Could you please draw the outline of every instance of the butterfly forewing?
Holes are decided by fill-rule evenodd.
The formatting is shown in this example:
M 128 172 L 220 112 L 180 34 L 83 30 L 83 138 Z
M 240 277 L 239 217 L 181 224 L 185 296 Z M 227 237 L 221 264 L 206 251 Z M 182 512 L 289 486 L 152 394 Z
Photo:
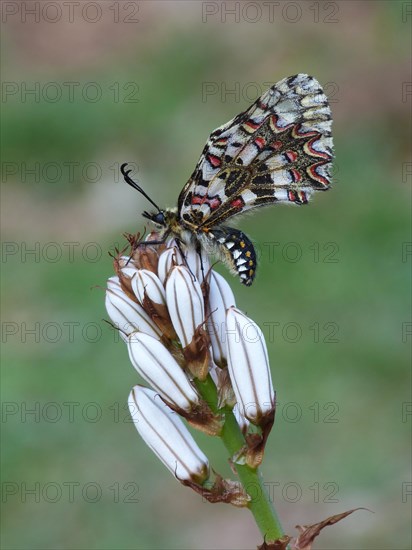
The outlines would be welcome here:
M 307 202 L 312 191 L 327 189 L 329 185 L 333 148 L 331 133 L 331 113 L 327 99 L 318 81 L 308 75 L 301 74 L 281 80 L 265 93 L 247 110 L 212 132 L 194 172 L 179 196 L 178 209 L 180 220 L 194 230 L 206 230 L 222 223 L 230 217 L 255 207 L 280 202 L 302 204 Z

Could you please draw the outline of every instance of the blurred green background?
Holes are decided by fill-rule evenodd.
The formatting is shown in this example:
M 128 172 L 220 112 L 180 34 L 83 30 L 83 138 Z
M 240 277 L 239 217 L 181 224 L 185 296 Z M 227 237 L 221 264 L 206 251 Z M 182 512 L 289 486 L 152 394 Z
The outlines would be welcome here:
M 410 328 L 410 167 L 410 4 L 406 2 L 194 2 L 86 2 L 72 10 L 58 2 L 3 2 L 2 42 L 2 235 L 3 239 L 2 276 L 2 549 L 250 549 L 261 541 L 249 512 L 221 504 L 211 505 L 173 479 L 136 434 L 125 409 L 128 392 L 138 379 L 128 360 L 126 349 L 104 322 L 104 286 L 113 269 L 107 252 L 123 242 L 122 233 L 144 229 L 140 212 L 149 205 L 119 179 L 118 166 L 125 161 L 134 162 L 136 178 L 159 204 L 173 206 L 211 131 L 247 107 L 271 83 L 298 72 L 313 74 L 326 88 L 334 115 L 336 170 L 334 190 L 321 195 L 307 208 L 273 207 L 239 222 L 261 251 L 260 271 L 253 288 L 245 288 L 230 278 L 238 306 L 262 326 L 267 339 L 278 402 L 277 421 L 268 443 L 263 471 L 286 532 L 293 535 L 295 524 L 309 524 L 353 507 L 364 506 L 375 512 L 361 511 L 323 532 L 315 547 L 321 549 L 405 549 L 410 547 L 410 419 L 408 415 Z M 218 441 L 202 436 L 197 438 L 216 470 L 230 477 L 227 458 Z

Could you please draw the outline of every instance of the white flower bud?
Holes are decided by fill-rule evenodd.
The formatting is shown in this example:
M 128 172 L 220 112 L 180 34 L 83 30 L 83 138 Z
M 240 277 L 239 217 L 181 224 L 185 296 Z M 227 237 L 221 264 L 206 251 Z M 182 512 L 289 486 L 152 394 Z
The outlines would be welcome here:
M 202 253 L 202 259 L 193 247 L 189 247 L 184 250 L 185 256 L 185 263 L 189 267 L 190 271 L 194 274 L 199 283 L 203 283 L 203 278 L 207 278 L 206 277 L 210 268 L 210 263 L 209 258 L 203 250 Z M 202 263 L 203 265 L 203 273 L 202 270 Z
M 202 292 L 199 281 L 193 279 L 193 276 L 185 266 L 175 266 L 171 271 L 166 284 L 166 300 L 173 326 L 184 348 L 191 343 L 196 330 L 205 321 L 204 310 L 204 304 Z
M 131 392 L 128 401 L 130 413 L 137 430 L 146 443 L 170 471 L 178 480 L 190 481 L 200 484 L 209 477 L 209 466 L 208 459 L 199 448 L 180 418 L 166 405 L 154 391 L 136 385 Z
M 141 331 L 159 340 L 161 337 L 161 331 L 141 306 L 130 299 L 122 289 L 118 277 L 112 277 L 107 281 L 106 300 L 106 309 L 110 318 L 119 330 L 120 335 L 125 342 L 128 335 L 135 331 Z
M 122 274 L 123 274 L 129 278 L 132 279 L 134 278 L 139 270 L 138 268 L 134 266 L 131 263 L 126 266 L 126 265 L 123 267 L 121 269 Z
M 182 263 L 182 259 L 179 250 L 175 247 L 171 247 L 162 252 L 159 258 L 158 269 L 158 276 L 164 286 L 168 275 L 173 266 Z
M 117 290 L 121 290 L 121 286 L 119 278 L 116 274 L 115 276 L 110 277 L 107 281 L 107 290 L 112 290 L 116 291 Z
M 184 247 L 182 251 L 184 255 L 184 259 L 178 247 L 176 246 L 176 242 L 174 240 L 170 242 L 170 248 L 167 249 L 159 256 L 158 275 L 161 281 L 165 284 L 167 276 L 174 265 L 182 265 L 188 268 L 200 283 L 204 282 L 202 277 L 206 277 L 210 267 L 210 262 L 208 257 L 203 251 L 201 260 L 199 255 L 192 246 Z M 203 274 L 202 271 L 202 264 L 203 262 Z
M 219 274 L 212 270 L 210 278 L 209 306 L 210 314 L 208 318 L 207 326 L 211 341 L 213 358 L 216 364 L 220 366 L 224 366 L 227 360 L 226 347 L 226 312 L 228 308 L 235 305 L 235 299 L 232 291 L 226 280 Z
M 159 278 L 151 271 L 144 269 L 138 269 L 130 282 L 134 293 L 141 303 L 143 303 L 145 296 L 153 302 L 157 304 L 165 304 L 165 292 L 162 284 Z
M 258 425 L 263 418 L 274 410 L 275 404 L 275 397 L 272 383 L 267 350 L 263 334 L 258 326 L 250 319 L 236 308 L 232 307 L 227 312 L 227 352 L 229 372 L 234 392 L 242 414 L 252 423 Z
M 188 412 L 192 410 L 194 405 L 198 403 L 198 396 L 182 369 L 171 354 L 162 343 L 152 337 L 141 333 L 137 332 L 130 335 L 128 339 L 128 349 L 131 362 L 140 375 L 167 401 L 177 408 L 182 409 Z

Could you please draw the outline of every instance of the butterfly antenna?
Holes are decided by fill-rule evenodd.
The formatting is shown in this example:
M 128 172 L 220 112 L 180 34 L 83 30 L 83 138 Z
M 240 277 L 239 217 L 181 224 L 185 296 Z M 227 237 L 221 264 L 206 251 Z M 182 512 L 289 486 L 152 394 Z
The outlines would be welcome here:
M 139 192 L 160 212 L 160 208 L 158 206 L 146 193 L 129 175 L 132 170 L 133 169 L 126 170 L 128 163 L 125 163 L 121 165 L 120 169 L 126 183 L 128 183 L 128 184 Z

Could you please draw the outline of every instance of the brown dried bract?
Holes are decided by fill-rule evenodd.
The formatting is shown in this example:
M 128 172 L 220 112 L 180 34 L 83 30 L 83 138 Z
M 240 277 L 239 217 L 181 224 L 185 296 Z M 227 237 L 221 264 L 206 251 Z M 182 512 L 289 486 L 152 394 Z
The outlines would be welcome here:
M 217 473 L 215 482 L 211 488 L 205 488 L 207 487 L 197 485 L 189 481 L 182 481 L 183 484 L 189 486 L 199 494 L 200 494 L 207 500 L 212 503 L 216 503 L 218 502 L 231 504 L 237 507 L 247 507 L 250 501 L 250 497 L 245 493 L 239 482 L 235 482 L 231 480 L 225 480 Z
M 271 542 L 267 543 L 266 541 L 261 545 L 257 547 L 257 550 L 286 550 L 291 539 L 292 538 L 287 535 L 285 535 L 281 538 L 274 542 Z
M 249 466 L 256 469 L 261 463 L 263 459 L 265 446 L 269 435 L 274 423 L 275 415 L 275 407 L 271 412 L 263 417 L 260 423 L 260 427 L 262 431 L 261 434 L 252 433 L 246 436 L 247 446 L 246 461 Z
M 172 323 L 167 306 L 163 304 L 159 304 L 150 299 L 147 294 L 145 289 L 142 305 L 145 310 L 151 318 L 156 324 L 160 329 L 165 337 L 170 340 L 176 340 L 177 336 Z
M 292 550 L 311 550 L 314 539 L 318 536 L 323 529 L 327 526 L 333 525 L 338 522 L 350 515 L 355 511 L 366 508 L 357 508 L 335 515 L 331 516 L 320 522 L 309 526 L 296 526 L 300 533 Z
M 130 246 L 129 256 L 134 266 L 140 269 L 146 269 L 157 274 L 159 254 L 166 248 L 162 245 L 151 246 L 148 244 L 151 240 L 158 241 L 158 233 L 151 232 L 147 241 L 143 241 L 140 233 L 132 234 L 128 233 L 124 233 L 124 236 L 127 240 Z
M 320 522 L 309 526 L 296 526 L 300 533 L 295 542 L 290 548 L 292 550 L 312 550 L 312 547 L 314 540 L 326 526 L 333 525 L 350 515 L 357 510 L 366 510 L 366 508 L 359 507 L 336 515 L 331 516 Z M 259 545 L 258 550 L 286 550 L 292 538 L 285 534 L 282 538 L 272 542 L 264 542 L 260 547 Z
M 221 434 L 224 422 L 222 415 L 214 414 L 208 405 L 205 401 L 200 401 L 198 405 L 189 412 L 182 409 L 177 408 L 172 404 L 164 400 L 169 407 L 187 420 L 192 426 L 208 435 L 217 436 Z
M 124 267 L 123 262 L 121 258 L 122 253 L 118 253 L 118 256 L 114 258 L 113 264 L 116 274 L 119 278 L 119 281 L 122 289 L 129 298 L 136 303 L 140 303 L 139 302 L 132 289 L 131 282 L 132 279 L 123 273 L 122 268 Z M 133 267 L 133 264 L 130 265 Z
M 203 327 L 199 326 L 196 330 L 192 340 L 189 345 L 184 348 L 183 351 L 184 356 L 187 363 L 187 368 L 194 377 L 204 382 L 208 374 L 210 366 L 210 354 L 209 349 L 210 341 L 209 336 Z

